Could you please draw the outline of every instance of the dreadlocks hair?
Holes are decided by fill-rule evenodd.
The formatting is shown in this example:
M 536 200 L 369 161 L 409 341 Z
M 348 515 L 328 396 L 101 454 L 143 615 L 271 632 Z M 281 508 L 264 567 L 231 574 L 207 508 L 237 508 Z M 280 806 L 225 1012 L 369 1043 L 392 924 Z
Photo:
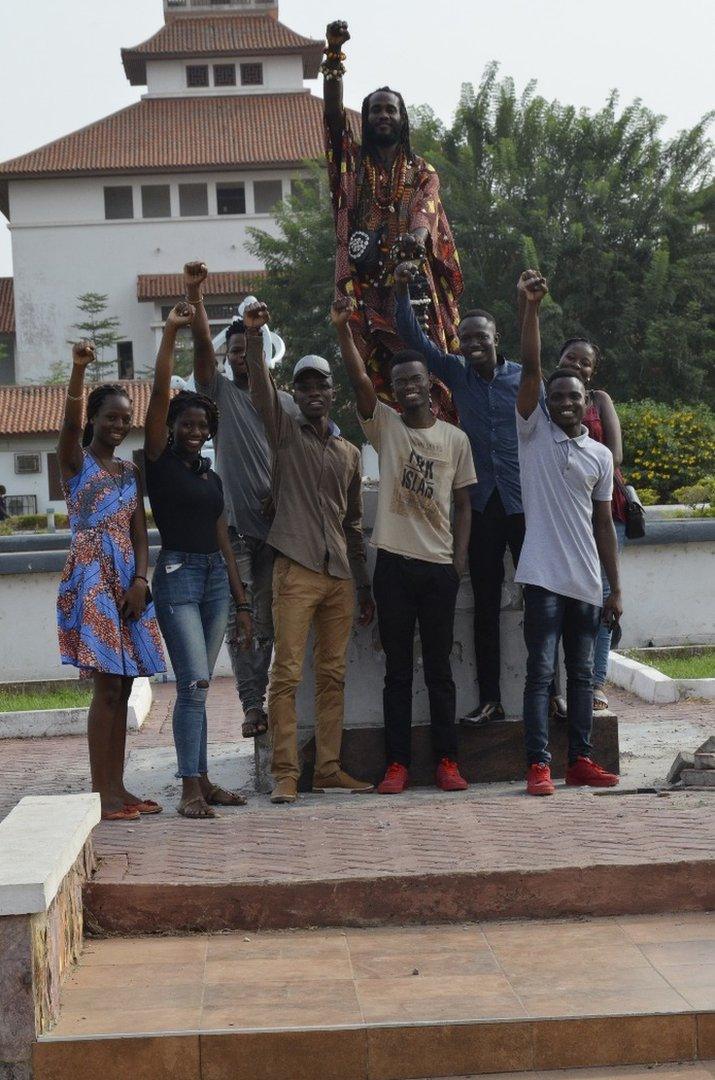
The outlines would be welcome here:
M 579 381 L 587 393 L 587 387 L 584 379 L 580 372 L 574 369 L 562 367 L 562 368 L 557 367 L 548 377 L 545 384 L 547 393 L 550 388 L 551 384 L 559 379 L 573 378 Z
M 94 388 L 88 396 L 86 406 L 86 423 L 83 430 L 82 443 L 83 448 L 89 446 L 92 440 L 94 432 L 93 420 L 99 411 L 106 399 L 112 396 L 122 396 L 132 405 L 132 401 L 124 387 L 117 383 L 104 383 Z
M 239 317 L 234 317 L 232 321 L 226 329 L 225 338 L 227 348 L 231 337 L 238 334 L 244 334 L 245 336 L 246 330 L 243 320 Z
M 370 130 L 370 126 L 368 121 L 370 102 L 371 97 L 378 93 L 390 93 L 398 99 L 401 124 L 399 143 L 409 163 L 415 159 L 411 146 L 409 120 L 403 97 L 400 93 L 387 86 L 383 86 L 373 91 L 363 99 L 361 111 L 362 122 L 361 131 L 361 143 L 363 150 L 373 157 L 375 144 Z
M 209 437 L 213 439 L 216 435 L 218 429 L 219 411 L 214 401 L 202 394 L 193 391 L 181 390 L 172 399 L 169 406 L 166 423 L 169 430 L 169 443 L 173 442 L 172 428 L 180 415 L 189 408 L 196 407 L 203 408 L 207 416 L 209 427 Z
M 598 346 L 590 340 L 582 336 L 578 336 L 566 340 L 559 348 L 558 356 L 560 361 L 564 354 L 572 344 L 581 343 L 587 345 L 592 351 L 594 355 L 594 359 L 593 372 L 595 372 L 599 366 L 602 359 L 602 355 Z

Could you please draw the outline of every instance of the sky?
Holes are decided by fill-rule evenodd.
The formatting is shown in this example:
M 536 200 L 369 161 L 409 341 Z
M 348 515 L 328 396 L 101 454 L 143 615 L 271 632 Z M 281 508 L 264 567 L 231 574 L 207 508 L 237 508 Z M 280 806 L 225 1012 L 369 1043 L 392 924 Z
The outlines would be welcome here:
M 421 0 L 365 0 L 351 4 L 334 0 L 281 0 L 280 21 L 308 37 L 322 37 L 328 20 L 346 18 L 353 36 L 347 47 L 346 103 L 357 107 L 365 93 L 386 82 L 401 90 L 408 104 L 429 104 L 444 121 L 451 120 L 463 82 L 478 82 L 486 63 L 497 60 L 502 74 L 512 76 L 519 92 L 533 78 L 544 97 L 596 110 L 616 87 L 624 104 L 638 97 L 652 110 L 668 117 L 663 130 L 667 136 L 692 125 L 715 104 L 712 54 L 715 26 L 715 5 L 709 0 L 600 0 L 599 4 L 577 0 L 454 0 L 450 3 Z M 162 0 L 34 0 L 26 3 L 2 4 L 0 16 L 0 162 L 19 155 L 105 116 L 139 99 L 142 88 L 129 86 L 120 63 L 120 47 L 135 45 L 155 33 L 163 21 Z M 0 215 L 0 277 L 12 274 L 10 235 Z M 319 92 L 319 82 L 307 84 Z

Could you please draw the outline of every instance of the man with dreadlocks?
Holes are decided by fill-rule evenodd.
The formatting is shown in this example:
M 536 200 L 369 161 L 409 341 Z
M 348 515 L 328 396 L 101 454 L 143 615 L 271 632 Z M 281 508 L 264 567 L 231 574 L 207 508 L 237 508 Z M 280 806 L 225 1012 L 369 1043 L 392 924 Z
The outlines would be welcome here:
M 343 106 L 344 44 L 351 38 L 344 20 L 328 25 L 326 56 L 323 66 L 327 157 L 337 238 L 336 291 L 356 302 L 350 325 L 356 345 L 380 398 L 393 406 L 389 372 L 391 355 L 405 347 L 395 328 L 394 266 L 405 259 L 414 260 L 421 272 L 412 297 L 427 335 L 444 353 L 457 350 L 458 299 L 464 287 L 457 252 L 439 193 L 439 178 L 433 167 L 412 152 L 407 114 L 402 96 L 386 86 L 372 93 L 363 101 L 361 145 L 356 142 Z M 444 419 L 456 419 L 448 390 L 436 379 L 432 388 L 433 408 Z

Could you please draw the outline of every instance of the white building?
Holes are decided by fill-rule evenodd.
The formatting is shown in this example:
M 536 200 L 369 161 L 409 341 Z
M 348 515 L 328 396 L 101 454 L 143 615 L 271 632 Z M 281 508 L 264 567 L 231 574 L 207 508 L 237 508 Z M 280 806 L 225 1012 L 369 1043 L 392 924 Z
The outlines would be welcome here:
M 248 228 L 276 229 L 272 209 L 304 172 L 304 161 L 323 155 L 322 102 L 304 88 L 304 80 L 317 77 L 323 43 L 300 36 L 278 21 L 278 0 L 164 0 L 165 24 L 152 38 L 121 53 L 129 83 L 148 88 L 135 104 L 52 143 L 0 165 L 0 208 L 11 224 L 14 278 L 0 287 L 0 344 L 0 382 L 42 382 L 56 360 L 68 358 L 67 340 L 78 337 L 71 325 L 82 320 L 75 301 L 84 292 L 108 294 L 107 314 L 118 317 L 123 340 L 118 347 L 118 376 L 131 378 L 151 367 L 164 314 L 182 292 L 179 271 L 187 259 L 203 257 L 213 272 L 207 288 L 207 311 L 217 328 L 226 323 L 240 297 L 259 290 L 261 266 L 246 248 Z M 13 291 L 15 332 L 13 374 L 11 316 Z

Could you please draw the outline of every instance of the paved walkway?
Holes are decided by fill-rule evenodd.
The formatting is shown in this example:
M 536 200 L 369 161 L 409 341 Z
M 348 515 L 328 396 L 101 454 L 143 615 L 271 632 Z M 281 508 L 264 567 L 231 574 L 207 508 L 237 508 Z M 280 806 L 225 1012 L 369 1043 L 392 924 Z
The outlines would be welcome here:
M 97 851 L 104 860 L 98 881 L 133 883 L 166 882 L 187 884 L 340 879 L 453 872 L 520 871 L 612 864 L 628 865 L 712 859 L 715 835 L 715 799 L 707 794 L 597 796 L 584 790 L 559 788 L 554 799 L 525 799 L 522 784 L 472 786 L 467 793 L 447 794 L 424 788 L 393 799 L 376 796 L 304 796 L 294 807 L 273 807 L 264 796 L 253 796 L 247 807 L 227 810 L 215 821 L 187 822 L 174 812 L 177 793 L 171 732 L 172 684 L 157 685 L 154 706 L 141 732 L 129 737 L 128 783 L 139 794 L 160 799 L 166 807 L 164 814 L 134 823 L 103 823 L 95 833 Z M 614 692 L 611 700 L 620 717 L 625 786 L 664 775 L 677 747 L 697 745 L 708 733 L 710 706 L 707 702 L 689 701 L 663 707 L 647 706 L 631 696 Z M 86 743 L 80 736 L 52 739 L 3 741 L 2 817 L 22 795 L 84 791 L 88 783 Z M 211 767 L 216 780 L 252 791 L 252 743 L 240 739 L 240 709 L 230 680 L 217 680 L 210 698 Z

